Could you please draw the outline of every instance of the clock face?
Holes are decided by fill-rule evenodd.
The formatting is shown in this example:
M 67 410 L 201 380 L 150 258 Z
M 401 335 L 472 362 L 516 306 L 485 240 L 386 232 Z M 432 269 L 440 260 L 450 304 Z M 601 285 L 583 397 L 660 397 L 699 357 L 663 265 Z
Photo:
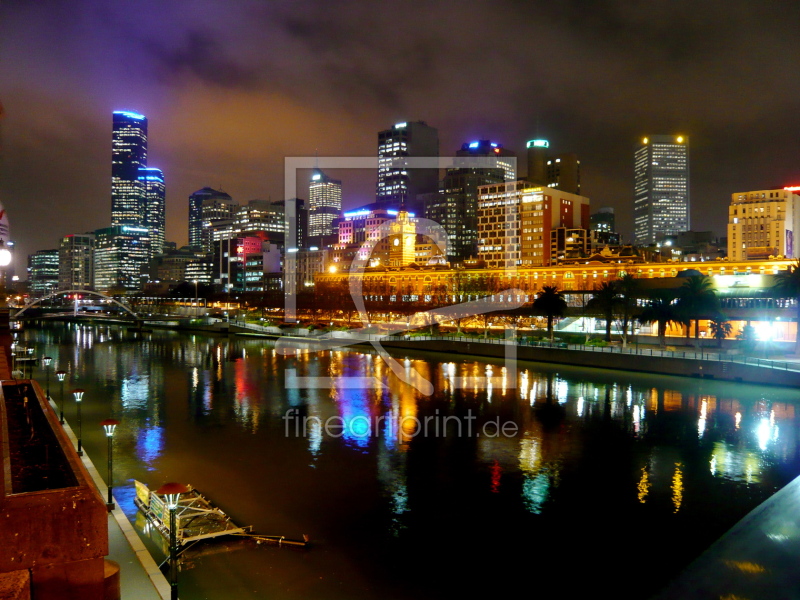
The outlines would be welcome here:
M 398 246 L 400 243 L 400 242 L 399 238 L 395 238 L 393 242 L 394 246 Z

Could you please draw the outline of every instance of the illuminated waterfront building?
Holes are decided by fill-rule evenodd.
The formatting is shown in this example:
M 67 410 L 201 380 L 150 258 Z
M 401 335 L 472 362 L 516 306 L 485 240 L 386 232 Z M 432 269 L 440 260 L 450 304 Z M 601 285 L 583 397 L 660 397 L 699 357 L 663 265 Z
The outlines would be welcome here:
M 28 277 L 31 295 L 37 297 L 42 296 L 54 291 L 58 288 L 59 275 L 59 249 L 49 249 L 47 250 L 40 250 L 29 256 Z
M 378 132 L 378 178 L 376 194 L 377 203 L 397 208 L 403 206 L 409 210 L 421 214 L 417 198 L 420 194 L 435 193 L 438 189 L 438 168 L 411 168 L 405 158 L 438 158 L 439 152 L 438 131 L 424 122 L 399 122 L 390 129 Z
M 92 289 L 94 284 L 94 253 L 95 235 L 90 233 L 83 234 L 70 234 L 61 238 L 59 248 L 59 278 L 58 289 L 63 290 L 78 289 Z
M 786 187 L 788 188 L 734 193 L 729 207 L 728 232 L 728 255 L 731 260 L 763 260 L 772 257 L 782 257 L 793 258 L 799 255 L 794 240 L 795 234 L 800 234 L 800 196 L 796 192 L 800 191 L 799 187 Z
M 141 289 L 149 258 L 149 231 L 145 228 L 124 225 L 100 229 L 95 232 L 94 267 L 94 289 L 105 293 L 111 291 L 126 291 L 131 292 Z
M 139 169 L 147 166 L 147 118 L 140 114 L 128 111 L 115 111 L 113 115 L 112 136 L 112 199 L 111 216 L 112 226 L 127 225 L 137 227 L 141 226 L 144 213 L 144 187 L 139 178 Z
M 690 230 L 689 153 L 689 139 L 684 136 L 657 135 L 642 138 L 634 153 L 634 226 L 635 244 L 640 245 L 653 245 L 667 236 Z
M 551 231 L 558 228 L 589 230 L 589 199 L 552 188 L 537 186 L 524 180 L 480 187 L 478 195 L 478 258 L 484 260 L 489 267 L 511 268 L 515 267 L 544 266 L 551 264 Z
M 318 168 L 313 170 L 309 187 L 308 226 L 308 235 L 313 238 L 321 236 L 328 236 L 334 234 L 334 221 L 338 218 L 342 208 L 342 188 L 341 181 L 331 178 Z
M 139 168 L 138 179 L 143 188 L 143 217 L 141 221 L 141 227 L 146 228 L 148 232 L 150 257 L 163 253 L 165 237 L 165 186 L 163 173 L 159 168 Z

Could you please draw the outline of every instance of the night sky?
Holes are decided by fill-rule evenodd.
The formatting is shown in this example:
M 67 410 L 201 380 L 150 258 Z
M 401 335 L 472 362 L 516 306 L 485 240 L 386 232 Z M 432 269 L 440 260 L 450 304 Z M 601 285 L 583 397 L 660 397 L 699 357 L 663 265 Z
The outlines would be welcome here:
M 611 205 L 617 210 L 618 227 L 628 240 L 632 231 L 633 146 L 640 136 L 666 133 L 690 136 L 692 229 L 724 232 L 730 193 L 800 183 L 800 77 L 800 49 L 794 29 L 800 21 L 800 2 L 711 2 L 674 0 L 433 2 L 195 1 L 112 2 L 0 0 L 0 101 L 3 105 L 0 197 L 9 214 L 12 238 L 18 242 L 17 269 L 25 268 L 25 254 L 56 246 L 61 235 L 110 226 L 111 112 L 120 109 L 139 111 L 149 118 L 149 166 L 163 168 L 167 182 L 167 240 L 187 243 L 188 195 L 203 186 L 221 187 L 242 203 L 255 198 L 283 199 L 283 157 L 292 156 L 375 156 L 378 131 L 399 121 L 422 120 L 439 129 L 441 154 L 455 152 L 464 141 L 489 137 L 524 157 L 526 139 L 547 137 L 554 152 L 577 152 L 582 162 L 583 193 L 590 197 L 593 209 Z M 345 208 L 373 201 L 375 173 L 341 171 Z

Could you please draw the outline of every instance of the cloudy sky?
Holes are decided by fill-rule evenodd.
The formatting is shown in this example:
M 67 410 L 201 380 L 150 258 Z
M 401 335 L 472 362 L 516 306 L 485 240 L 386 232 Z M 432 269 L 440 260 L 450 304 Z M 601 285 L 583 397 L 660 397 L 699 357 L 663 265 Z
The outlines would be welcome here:
M 284 197 L 284 156 L 375 156 L 378 132 L 398 121 L 422 120 L 439 129 L 442 155 L 457 150 L 463 142 L 480 137 L 495 140 L 523 155 L 526 139 L 545 136 L 557 152 L 577 152 L 582 162 L 583 189 L 595 208 L 612 205 L 618 212 L 618 227 L 627 238 L 632 232 L 632 157 L 635 141 L 643 135 L 681 133 L 690 137 L 693 229 L 724 232 L 730 193 L 800 183 L 800 84 L 797 75 L 800 53 L 791 25 L 800 22 L 800 3 L 788 1 L 618 0 L 495 0 L 491 2 L 403 2 L 207 0 L 106 1 L 0 0 L 0 100 L 6 112 L 0 124 L 0 191 L 21 255 L 56 246 L 59 236 L 110 225 L 111 111 L 121 109 L 139 111 L 149 118 L 149 164 L 163 169 L 167 180 L 167 240 L 187 243 L 188 194 L 204 186 L 222 187 L 237 200 Z M 374 193 L 375 173 L 342 172 L 345 207 L 370 202 Z

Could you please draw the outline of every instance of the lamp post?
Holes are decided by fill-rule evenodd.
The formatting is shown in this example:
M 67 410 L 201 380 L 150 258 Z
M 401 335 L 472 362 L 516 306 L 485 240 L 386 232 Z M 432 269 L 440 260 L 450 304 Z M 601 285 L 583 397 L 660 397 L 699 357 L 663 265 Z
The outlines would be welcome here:
M 60 384 L 60 422 L 63 426 L 64 422 L 64 381 L 66 376 L 66 372 L 62 370 L 56 371 L 56 377 Z
M 35 349 L 32 347 L 28 347 L 27 349 L 27 353 L 29 358 L 28 363 L 29 361 L 29 379 L 33 379 L 33 362 L 32 357 L 34 353 Z
M 156 492 L 156 494 L 163 496 L 167 504 L 170 516 L 170 526 L 169 524 L 170 538 L 169 547 L 171 600 L 178 600 L 177 563 L 177 538 L 176 511 L 181 494 L 189 491 L 190 489 L 188 485 L 177 483 L 167 483 L 160 487 Z
M 50 366 L 52 362 L 53 358 L 45 355 L 42 359 L 42 362 L 45 367 L 46 371 L 46 397 L 49 401 L 50 398 L 49 377 Z
M 193 280 L 193 281 L 195 288 L 195 318 L 197 318 L 197 314 L 199 309 L 198 290 L 198 280 Z
M 108 511 L 113 510 L 115 506 L 112 495 L 113 483 L 113 437 L 116 428 L 120 423 L 120 421 L 112 419 L 107 419 L 101 422 L 106 434 L 108 442 L 108 481 L 107 485 L 108 489 L 107 505 Z
M 82 448 L 81 421 L 81 404 L 85 390 L 81 389 L 74 389 L 72 393 L 75 399 L 77 407 L 77 416 L 78 432 L 77 453 L 80 457 L 83 455 Z

